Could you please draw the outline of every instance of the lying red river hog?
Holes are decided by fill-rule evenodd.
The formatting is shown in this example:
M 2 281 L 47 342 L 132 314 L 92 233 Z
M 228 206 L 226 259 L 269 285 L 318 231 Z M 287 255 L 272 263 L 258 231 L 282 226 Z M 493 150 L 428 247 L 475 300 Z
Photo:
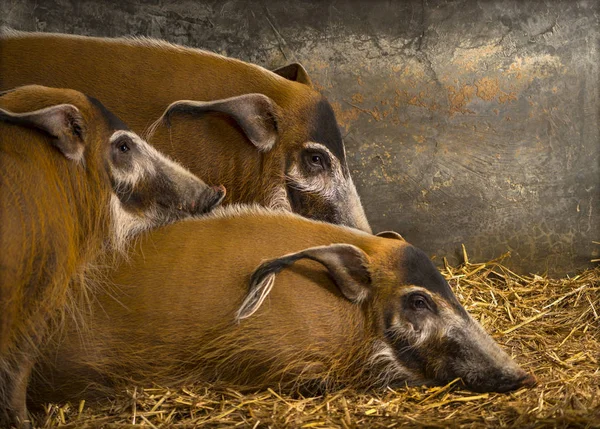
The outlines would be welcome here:
M 273 208 L 281 208 L 311 218 L 371 231 L 349 171 L 343 140 L 331 105 L 313 86 L 305 70 L 298 64 L 292 64 L 272 72 L 258 66 L 205 51 L 145 38 L 100 38 L 42 33 L 27 33 L 6 30 L 0 37 L 0 89 L 31 83 L 73 88 L 97 98 L 141 135 L 152 125 L 150 143 L 182 164 L 208 183 L 225 185 L 228 191 L 225 203 L 256 203 Z
M 124 248 L 129 238 L 143 230 L 207 212 L 223 198 L 224 189 L 210 187 L 179 165 L 162 155 L 130 130 L 98 101 L 79 92 L 31 85 L 4 92 L 0 96 L 0 289 L 0 427 L 27 424 L 25 403 L 27 382 L 40 345 L 44 340 L 56 315 L 76 311 L 74 304 L 79 293 L 85 295 L 85 278 L 96 257 L 111 250 Z
M 535 379 L 521 369 L 464 309 L 426 254 L 391 233 L 377 237 L 354 229 L 313 221 L 281 211 L 231 206 L 218 209 L 203 219 L 186 221 L 153 231 L 134 247 L 130 261 L 113 273 L 114 289 L 100 296 L 85 322 L 85 331 L 71 324 L 47 351 L 32 393 L 36 401 L 58 401 L 110 396 L 112 389 L 133 383 L 176 386 L 199 381 L 220 382 L 255 388 L 271 386 L 312 391 L 347 386 L 367 388 L 413 384 L 443 384 L 460 377 L 467 389 L 504 392 L 535 384 Z

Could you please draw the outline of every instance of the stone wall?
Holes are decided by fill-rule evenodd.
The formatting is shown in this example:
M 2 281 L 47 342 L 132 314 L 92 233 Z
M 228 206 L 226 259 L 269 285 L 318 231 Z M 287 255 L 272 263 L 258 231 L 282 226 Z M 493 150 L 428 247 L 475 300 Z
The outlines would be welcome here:
M 431 254 L 456 262 L 463 242 L 474 260 L 492 259 L 510 250 L 513 255 L 507 264 L 520 272 L 546 272 L 557 275 L 581 270 L 600 254 L 600 242 L 599 31 L 599 1 L 503 1 L 481 0 L 429 1 L 300 1 L 260 1 L 256 0 L 194 1 L 4 0 L 0 5 L 0 22 L 17 29 L 101 36 L 144 35 L 214 51 L 272 68 L 294 61 L 303 63 L 316 83 L 332 102 L 345 136 L 351 170 L 374 230 L 394 229 Z

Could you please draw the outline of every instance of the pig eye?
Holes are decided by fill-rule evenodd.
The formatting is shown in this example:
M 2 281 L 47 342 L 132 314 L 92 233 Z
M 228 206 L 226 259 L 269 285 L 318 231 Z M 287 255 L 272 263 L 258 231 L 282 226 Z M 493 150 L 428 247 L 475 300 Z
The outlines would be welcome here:
M 132 143 L 128 138 L 124 137 L 121 138 L 114 142 L 114 146 L 116 150 L 121 153 L 126 153 L 130 151 L 131 149 L 131 143 Z
M 326 170 L 329 166 L 330 161 L 328 157 L 325 153 L 318 151 L 311 150 L 305 152 L 303 157 L 305 162 L 311 170 L 315 170 L 319 171 Z
M 424 295 L 420 294 L 414 294 L 412 295 L 411 295 L 409 300 L 411 308 L 416 311 L 430 310 L 430 307 L 427 299 Z

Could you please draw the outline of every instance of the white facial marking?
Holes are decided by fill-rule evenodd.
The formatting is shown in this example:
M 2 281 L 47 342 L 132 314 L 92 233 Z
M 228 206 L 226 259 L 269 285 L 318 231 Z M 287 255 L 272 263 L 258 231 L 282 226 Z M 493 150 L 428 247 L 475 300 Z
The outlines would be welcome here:
M 347 194 L 346 201 L 350 201 L 349 209 L 351 214 L 351 218 L 355 220 L 357 228 L 371 233 L 372 231 L 367 219 L 364 209 L 357 191 L 354 184 L 351 176 L 349 176 L 347 180 Z
M 431 294 L 421 287 L 412 286 L 408 288 L 405 293 L 417 292 L 428 295 L 435 301 L 438 314 L 434 316 L 425 314 L 418 326 L 414 326 L 400 315 L 394 319 L 389 331 L 395 338 L 405 340 L 407 350 L 427 350 L 426 342 L 439 340 L 443 342 L 453 339 L 461 350 L 461 357 L 457 359 L 446 356 L 432 356 L 428 361 L 428 375 L 437 374 L 449 365 L 453 368 L 453 372 L 467 383 L 479 383 L 483 380 L 488 380 L 492 373 L 501 373 L 516 380 L 524 373 L 519 366 L 485 331 L 470 315 L 466 317 L 447 301 L 435 294 Z
M 299 191 L 318 194 L 328 201 L 337 205 L 345 203 L 348 204 L 340 214 L 346 215 L 344 220 L 351 221 L 356 224 L 356 227 L 367 232 L 372 232 L 370 227 L 351 176 L 346 177 L 343 173 L 342 166 L 338 158 L 331 153 L 326 146 L 316 142 L 307 142 L 303 145 L 305 149 L 312 149 L 326 153 L 331 161 L 331 173 L 326 175 L 316 175 L 308 178 L 300 169 L 296 164 L 292 166 L 286 175 L 290 182 L 290 185 Z
M 378 372 L 378 380 L 382 388 L 394 382 L 416 380 L 418 377 L 400 363 L 397 359 L 393 350 L 389 344 L 381 340 L 376 340 L 373 345 L 372 353 L 367 364 Z
M 157 166 L 161 166 L 165 170 L 173 170 L 173 177 L 187 177 L 194 180 L 198 180 L 190 171 L 160 152 L 135 133 L 127 130 L 119 130 L 112 135 L 110 141 L 112 145 L 120 137 L 126 135 L 134 142 L 139 152 L 139 156 L 136 156 L 133 162 L 133 171 L 124 172 L 114 168 L 113 175 L 118 182 L 122 182 L 134 185 L 147 176 L 153 176 L 157 174 Z
M 286 175 L 291 181 L 296 189 L 303 192 L 316 193 L 320 195 L 325 199 L 329 201 L 337 201 L 337 193 L 338 185 L 342 184 L 345 180 L 343 176 L 340 162 L 324 145 L 314 142 L 308 142 L 303 145 L 305 149 L 312 149 L 326 153 L 331 161 L 331 171 L 333 175 L 333 179 L 328 175 L 316 175 L 308 178 L 302 173 L 297 165 L 294 165 Z
M 111 194 L 110 204 L 112 224 L 112 246 L 117 251 L 124 252 L 127 244 L 131 238 L 142 232 L 151 228 L 155 224 L 153 220 L 154 216 L 150 215 L 146 217 L 142 217 L 132 214 L 124 209 L 122 203 L 116 195 Z
M 282 210 L 291 212 L 292 210 L 287 194 L 286 190 L 281 186 L 277 186 L 279 187 L 274 188 L 273 192 L 266 206 L 270 209 L 278 210 Z
M 424 288 L 416 286 L 405 287 L 403 291 L 405 295 L 418 292 L 431 298 L 437 305 L 439 315 L 434 317 L 423 316 L 424 317 L 418 328 L 407 321 L 401 318 L 394 320 L 394 324 L 389 328 L 393 335 L 406 340 L 410 343 L 412 348 L 417 348 L 433 337 L 441 337 L 448 336 L 452 329 L 460 329 L 464 324 L 464 319 L 448 304 L 443 299 L 435 297 Z
M 118 186 L 122 184 L 128 184 L 133 187 L 145 177 L 156 174 L 155 161 L 152 150 L 148 150 L 149 145 L 136 134 L 132 132 L 124 130 L 114 132 L 110 139 L 111 146 L 115 141 L 124 136 L 130 138 L 139 150 L 139 155 L 134 157 L 131 161 L 131 169 L 125 171 L 114 166 L 111 169 L 112 175 Z
M 115 184 L 110 203 L 113 225 L 113 245 L 118 249 L 122 249 L 130 239 L 145 230 L 164 224 L 164 217 L 159 215 L 152 204 L 148 204 L 148 209 L 139 215 L 127 211 L 115 193 L 124 185 L 130 185 L 131 192 L 135 192 L 135 187 L 143 179 L 158 175 L 158 166 L 172 177 L 182 181 L 189 180 L 201 183 L 193 174 L 171 159 L 159 152 L 136 134 L 130 131 L 119 130 L 112 135 L 110 140 L 111 144 L 124 135 L 131 139 L 135 143 L 137 150 L 136 157 L 132 161 L 133 168 L 129 171 L 122 171 L 112 166 L 112 172 Z

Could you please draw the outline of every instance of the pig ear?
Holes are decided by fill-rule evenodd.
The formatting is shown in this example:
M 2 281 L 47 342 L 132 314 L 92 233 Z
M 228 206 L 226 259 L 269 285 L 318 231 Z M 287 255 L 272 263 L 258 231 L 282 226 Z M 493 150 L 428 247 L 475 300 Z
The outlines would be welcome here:
M 76 161 L 82 161 L 84 152 L 83 131 L 83 120 L 79 111 L 75 106 L 68 104 L 62 104 L 44 108 L 30 112 L 20 113 L 14 113 L 0 108 L 0 121 L 19 125 L 40 130 L 44 132 L 53 138 L 52 144 L 60 150 L 66 158 Z
M 301 259 L 308 259 L 316 261 L 325 266 L 342 294 L 351 301 L 357 303 L 361 302 L 368 296 L 371 285 L 371 276 L 368 269 L 368 256 L 356 246 L 348 244 L 332 244 L 334 245 L 314 247 L 265 262 L 258 267 L 252 275 L 247 296 L 238 310 L 236 317 L 238 321 L 247 318 L 255 313 L 272 289 L 277 273 Z
M 376 236 L 386 238 L 399 240 L 404 241 L 406 241 L 400 234 L 394 231 L 383 231 L 378 233 L 377 232 Z
M 312 82 L 305 68 L 301 64 L 297 63 L 292 63 L 274 70 L 272 72 L 291 81 L 302 83 L 311 87 L 313 87 Z
M 187 100 L 176 101 L 169 106 L 158 121 L 151 126 L 150 134 L 161 122 L 170 127 L 170 118 L 175 114 L 200 115 L 211 112 L 217 112 L 226 114 L 232 117 L 244 132 L 249 140 L 259 151 L 270 151 L 276 142 L 278 135 L 277 105 L 273 100 L 262 94 L 245 94 L 240 96 L 206 102 Z

